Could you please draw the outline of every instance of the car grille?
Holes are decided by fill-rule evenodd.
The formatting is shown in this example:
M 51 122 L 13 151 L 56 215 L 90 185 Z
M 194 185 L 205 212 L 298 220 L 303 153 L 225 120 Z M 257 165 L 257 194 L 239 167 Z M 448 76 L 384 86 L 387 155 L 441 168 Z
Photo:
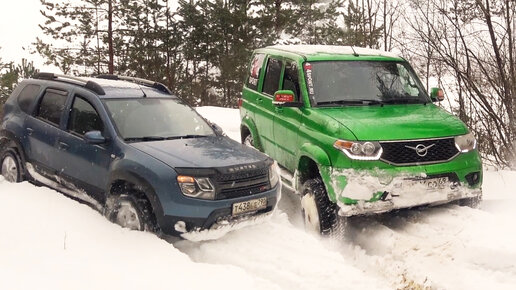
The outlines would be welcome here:
M 222 174 L 218 175 L 213 178 L 217 192 L 216 195 L 216 199 L 227 199 L 252 195 L 266 191 L 270 189 L 270 184 L 268 174 L 268 167 L 236 173 Z
M 419 140 L 405 141 L 398 141 L 380 142 L 383 152 L 380 159 L 388 163 L 395 165 L 413 165 L 445 162 L 452 159 L 459 154 L 459 152 L 455 145 L 455 141 L 454 138 L 444 138 L 442 139 Z M 427 148 L 426 153 L 424 149 L 418 154 L 417 150 L 411 149 L 416 147 L 420 149 Z

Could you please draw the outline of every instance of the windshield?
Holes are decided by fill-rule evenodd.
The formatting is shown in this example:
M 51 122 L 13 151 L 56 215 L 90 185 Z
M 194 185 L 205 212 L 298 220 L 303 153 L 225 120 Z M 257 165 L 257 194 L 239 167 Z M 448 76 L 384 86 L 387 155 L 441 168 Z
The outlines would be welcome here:
M 191 108 L 173 99 L 138 98 L 140 99 L 117 99 L 105 100 L 104 102 L 117 129 L 122 138 L 127 141 L 145 141 L 160 140 L 182 138 L 191 138 L 210 135 L 216 135 L 211 127 Z
M 380 61 L 318 61 L 304 64 L 311 99 L 318 106 L 358 105 L 387 104 L 426 103 L 431 101 L 420 82 L 408 63 L 404 62 Z

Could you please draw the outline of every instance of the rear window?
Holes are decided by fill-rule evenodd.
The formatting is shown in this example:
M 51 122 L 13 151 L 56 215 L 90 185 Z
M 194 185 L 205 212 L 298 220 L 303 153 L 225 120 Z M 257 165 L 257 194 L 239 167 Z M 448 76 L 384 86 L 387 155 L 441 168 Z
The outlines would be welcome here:
M 249 76 L 246 84 L 248 88 L 255 90 L 257 90 L 260 72 L 262 67 L 265 56 L 264 54 L 255 54 L 251 62 L 249 74 Z
M 18 97 L 18 104 L 21 110 L 26 113 L 30 114 L 31 112 L 30 113 L 31 106 L 38 95 L 38 94 L 40 90 L 40 85 L 30 84 L 23 88 Z
M 60 124 L 62 113 L 65 107 L 67 96 L 67 92 L 63 91 L 51 89 L 47 89 L 40 103 L 38 111 L 38 117 L 48 121 L 56 125 Z

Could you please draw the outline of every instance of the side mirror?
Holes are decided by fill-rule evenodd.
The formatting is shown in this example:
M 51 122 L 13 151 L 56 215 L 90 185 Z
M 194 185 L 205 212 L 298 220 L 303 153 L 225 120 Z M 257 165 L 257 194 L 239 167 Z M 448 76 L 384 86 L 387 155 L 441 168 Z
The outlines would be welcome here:
M 101 135 L 103 134 L 99 131 L 90 131 L 86 133 L 85 134 L 83 138 L 88 144 L 102 144 L 106 143 L 106 138 Z
M 439 102 L 444 100 L 444 93 L 442 89 L 438 88 L 432 88 L 431 91 L 430 95 L 433 102 Z
M 214 123 L 209 122 L 211 123 L 210 124 L 213 129 L 216 133 L 218 135 L 222 136 L 226 136 L 226 135 L 223 130 L 220 126 Z
M 278 107 L 302 107 L 304 103 L 300 102 L 296 102 L 294 92 L 290 90 L 280 90 L 275 92 L 273 104 Z

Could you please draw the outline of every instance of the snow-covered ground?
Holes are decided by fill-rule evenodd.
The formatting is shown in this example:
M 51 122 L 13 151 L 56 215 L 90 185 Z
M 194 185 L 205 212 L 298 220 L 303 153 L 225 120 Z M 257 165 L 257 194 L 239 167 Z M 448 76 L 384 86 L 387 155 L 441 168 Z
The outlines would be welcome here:
M 297 209 L 299 200 L 294 196 L 284 192 L 279 211 L 263 223 L 234 231 L 217 240 L 204 242 L 178 241 L 170 243 L 148 233 L 129 231 L 109 222 L 96 211 L 46 187 L 37 187 L 28 183 L 12 184 L 6 182 L 0 176 L 0 220 L 4 221 L 0 234 L 0 289 L 160 289 L 167 288 L 200 289 L 384 289 L 427 287 L 437 289 L 516 289 L 516 172 L 502 171 L 485 171 L 484 201 L 480 210 L 450 205 L 417 211 L 413 210 L 372 218 L 351 220 L 343 240 L 321 239 L 304 232 Z M 239 140 L 239 119 L 237 110 L 209 107 L 202 107 L 197 110 L 208 119 L 218 123 L 230 137 Z

